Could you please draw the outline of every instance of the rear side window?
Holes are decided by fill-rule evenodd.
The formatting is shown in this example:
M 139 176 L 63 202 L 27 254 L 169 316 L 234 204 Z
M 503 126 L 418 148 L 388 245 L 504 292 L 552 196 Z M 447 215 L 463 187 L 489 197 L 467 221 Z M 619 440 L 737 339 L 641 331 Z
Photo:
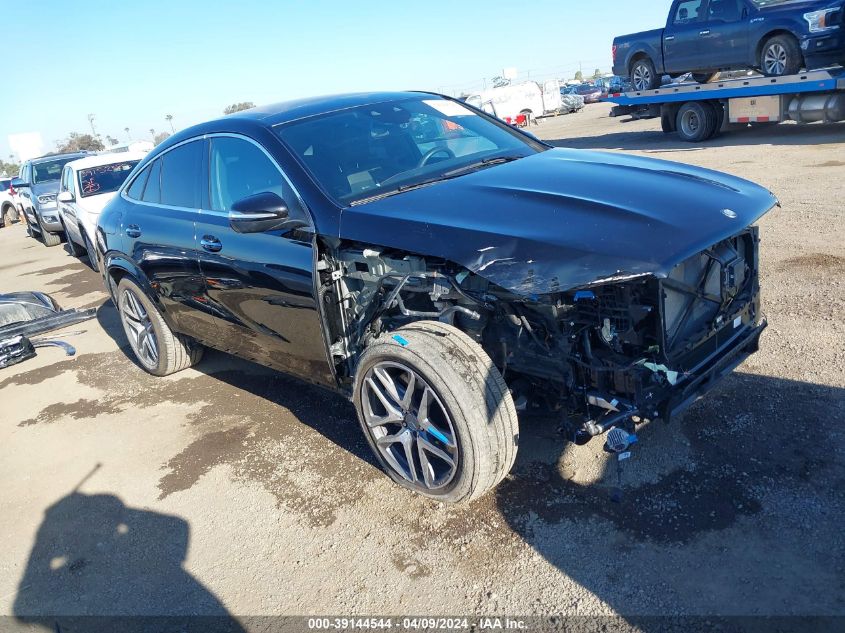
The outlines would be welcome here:
M 150 169 L 150 173 L 142 196 L 142 201 L 156 204 L 161 202 L 161 175 L 162 159 L 155 160 Z
M 204 141 L 194 141 L 178 147 L 162 155 L 158 162 L 161 162 L 161 191 L 160 202 L 164 205 L 189 208 L 201 208 L 201 192 L 203 153 Z
M 686 0 L 679 3 L 674 19 L 674 23 L 678 25 L 682 25 L 700 21 L 702 17 L 701 13 L 703 0 Z
M 140 200 L 144 190 L 145 185 L 149 175 L 150 167 L 148 166 L 136 177 L 126 192 L 126 195 L 130 198 L 136 200 Z

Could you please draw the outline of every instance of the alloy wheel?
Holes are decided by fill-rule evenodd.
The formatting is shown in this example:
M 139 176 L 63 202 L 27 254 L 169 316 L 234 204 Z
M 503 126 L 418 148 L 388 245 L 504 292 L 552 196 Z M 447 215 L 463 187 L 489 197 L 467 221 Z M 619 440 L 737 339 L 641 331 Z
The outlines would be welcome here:
M 783 74 L 787 66 L 788 56 L 786 49 L 781 43 L 774 43 L 767 47 L 764 56 L 764 69 L 768 75 L 779 76 Z
M 125 331 L 133 350 L 142 362 L 149 367 L 155 367 L 158 363 L 159 353 L 157 340 L 151 319 L 140 300 L 132 291 L 127 289 L 123 293 L 120 299 L 120 312 Z
M 368 370 L 362 384 L 362 404 L 366 429 L 379 453 L 390 468 L 409 484 L 429 491 L 441 489 L 452 481 L 457 471 L 459 455 L 458 439 L 449 414 L 435 391 L 416 371 L 405 365 L 391 361 L 382 361 Z
M 651 84 L 651 73 L 648 67 L 644 64 L 639 64 L 634 67 L 633 74 L 633 83 L 636 90 L 640 91 L 648 89 Z

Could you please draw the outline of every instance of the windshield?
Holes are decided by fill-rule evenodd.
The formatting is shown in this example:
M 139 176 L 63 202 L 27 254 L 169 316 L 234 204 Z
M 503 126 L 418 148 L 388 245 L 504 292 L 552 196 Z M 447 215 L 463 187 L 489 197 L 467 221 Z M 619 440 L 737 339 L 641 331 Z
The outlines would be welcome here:
M 77 156 L 48 162 L 36 163 L 32 163 L 33 175 L 33 184 L 42 183 L 59 180 L 63 168 L 65 164 L 80 157 Z
M 114 192 L 118 190 L 134 167 L 141 161 L 134 160 L 98 166 L 86 169 L 81 169 L 78 174 L 81 197 L 86 197 Z
M 518 133 L 504 124 L 480 115 L 459 103 L 430 96 L 357 107 L 281 125 L 277 129 L 279 135 L 323 189 L 342 205 L 362 203 L 372 198 L 402 192 L 414 187 L 461 175 L 508 160 L 518 159 L 544 150 L 545 146 Z

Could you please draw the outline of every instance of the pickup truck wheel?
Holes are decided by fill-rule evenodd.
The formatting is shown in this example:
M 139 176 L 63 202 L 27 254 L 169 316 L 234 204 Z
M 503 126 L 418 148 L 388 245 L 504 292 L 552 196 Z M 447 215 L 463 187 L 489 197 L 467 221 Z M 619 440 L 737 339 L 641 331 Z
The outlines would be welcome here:
M 660 80 L 656 73 L 653 62 L 648 58 L 642 58 L 635 61 L 631 67 L 630 78 L 634 89 L 638 91 L 644 91 L 658 88 L 660 84 Z
M 783 76 L 798 73 L 803 65 L 803 56 L 797 41 L 793 37 L 786 35 L 777 35 L 766 41 L 761 50 L 760 67 L 765 76 Z
M 694 81 L 700 84 L 705 84 L 714 81 L 719 77 L 720 73 L 715 71 L 706 71 L 708 72 L 692 73 L 690 74 Z
M 468 502 L 481 496 L 497 485 L 509 472 L 515 459 L 518 440 L 518 422 L 515 407 L 506 384 L 490 358 L 477 343 L 458 329 L 440 322 L 420 321 L 403 327 L 374 341 L 363 352 L 356 373 L 353 397 L 361 426 L 374 453 L 387 474 L 398 484 L 430 498 L 449 503 Z
M 687 102 L 678 111 L 676 125 L 678 134 L 683 141 L 692 142 L 700 142 L 713 136 L 717 130 L 718 117 L 714 108 L 706 102 Z
M 124 277 L 119 283 L 117 289 L 117 305 L 121 321 L 133 352 L 143 369 L 156 376 L 165 376 L 187 368 L 199 362 L 203 353 L 203 347 L 187 337 L 171 330 L 157 309 L 138 285 L 130 277 Z
M 45 246 L 50 247 L 56 246 L 61 243 L 61 235 L 53 233 L 46 231 L 40 223 L 40 219 L 38 219 L 39 228 L 42 240 Z

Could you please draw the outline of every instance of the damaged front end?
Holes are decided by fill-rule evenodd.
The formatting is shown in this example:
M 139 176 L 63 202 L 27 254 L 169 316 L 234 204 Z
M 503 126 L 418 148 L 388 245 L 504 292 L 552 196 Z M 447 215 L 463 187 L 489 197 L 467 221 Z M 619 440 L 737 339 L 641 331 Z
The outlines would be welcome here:
M 509 385 L 518 411 L 559 414 L 571 438 L 579 443 L 616 427 L 631 431 L 640 420 L 670 419 L 756 350 L 765 321 L 760 318 L 758 267 L 758 230 L 751 226 L 677 264 L 666 274 L 617 275 L 585 286 L 539 295 L 523 296 L 486 280 L 482 269 L 475 273 L 449 261 L 343 241 L 322 245 L 319 263 L 321 304 L 326 316 L 330 352 L 341 381 L 350 384 L 358 356 L 370 340 L 413 321 L 430 318 L 448 323 L 468 334 L 484 348 Z

